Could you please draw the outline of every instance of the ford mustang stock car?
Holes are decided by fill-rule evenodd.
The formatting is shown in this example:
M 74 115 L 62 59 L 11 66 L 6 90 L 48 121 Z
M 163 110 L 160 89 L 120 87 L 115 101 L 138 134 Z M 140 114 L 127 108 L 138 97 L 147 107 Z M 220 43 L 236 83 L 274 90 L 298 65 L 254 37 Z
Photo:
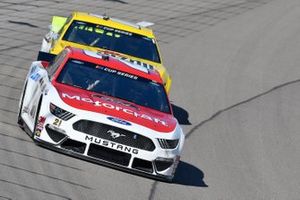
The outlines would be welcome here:
M 19 105 L 18 123 L 37 144 L 77 157 L 143 175 L 167 181 L 172 180 L 179 161 L 184 141 L 184 135 L 181 128 L 173 115 L 166 91 L 163 85 L 161 77 L 157 71 L 148 69 L 119 58 L 114 57 L 103 53 L 80 49 L 72 47 L 67 47 L 50 62 L 44 61 L 34 61 L 31 65 L 29 72 L 25 81 Z
M 88 13 L 78 12 L 73 12 L 68 18 L 57 16 L 52 17 L 52 24 L 49 26 L 50 30 L 45 36 L 42 42 L 41 51 L 57 55 L 60 52 L 67 46 L 71 46 L 94 51 L 103 51 L 103 50 L 111 52 L 113 55 L 125 58 L 129 61 L 144 67 L 155 67 L 159 72 L 163 80 L 165 88 L 169 92 L 172 80 L 162 63 L 162 60 L 155 36 L 152 30 L 148 28 L 152 23 L 143 21 L 136 24 L 109 17 L 105 15 L 103 16 Z

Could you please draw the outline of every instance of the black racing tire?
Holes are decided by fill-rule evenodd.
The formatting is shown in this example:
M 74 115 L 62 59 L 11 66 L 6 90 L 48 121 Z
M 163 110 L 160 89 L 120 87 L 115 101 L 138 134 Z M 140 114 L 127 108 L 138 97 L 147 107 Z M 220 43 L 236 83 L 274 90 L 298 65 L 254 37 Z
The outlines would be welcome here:
M 20 99 L 21 99 L 21 102 L 18 114 L 17 121 L 18 124 L 20 128 L 24 130 L 24 122 L 21 117 L 21 115 L 23 104 L 24 99 L 26 91 L 27 86 L 27 82 L 26 82 L 24 87 L 22 95 Z
M 39 101 L 36 113 L 34 125 L 34 129 L 30 136 L 33 140 L 34 139 L 34 135 L 36 131 L 37 124 L 40 112 L 40 109 L 42 101 L 42 95 L 39 100 Z

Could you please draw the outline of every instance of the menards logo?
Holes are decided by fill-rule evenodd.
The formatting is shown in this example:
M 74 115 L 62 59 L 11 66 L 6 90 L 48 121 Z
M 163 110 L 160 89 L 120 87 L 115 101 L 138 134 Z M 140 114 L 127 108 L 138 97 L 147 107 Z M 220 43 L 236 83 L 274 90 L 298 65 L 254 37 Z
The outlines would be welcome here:
M 92 99 L 88 98 L 83 98 L 79 96 L 75 95 L 74 96 L 64 93 L 62 93 L 62 97 L 65 98 L 72 99 L 89 103 L 93 104 L 96 107 L 104 107 L 113 110 L 119 111 L 138 118 L 142 118 L 156 123 L 161 124 L 165 126 L 168 126 L 168 124 L 164 121 L 160 119 L 151 117 L 151 116 L 145 114 L 141 114 L 134 111 L 130 109 L 121 107 L 120 106 L 116 106 L 112 104 L 99 101 L 93 101 Z

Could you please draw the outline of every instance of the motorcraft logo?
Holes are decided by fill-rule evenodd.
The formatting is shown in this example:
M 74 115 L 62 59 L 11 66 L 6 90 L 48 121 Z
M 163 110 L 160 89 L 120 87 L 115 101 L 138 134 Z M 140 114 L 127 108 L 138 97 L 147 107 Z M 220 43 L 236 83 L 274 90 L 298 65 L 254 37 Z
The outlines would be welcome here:
M 141 118 L 163 125 L 167 127 L 168 125 L 166 122 L 160 119 L 152 117 L 146 114 L 141 114 L 134 111 L 130 109 L 121 107 L 120 106 L 116 106 L 112 104 L 99 101 L 93 101 L 92 99 L 88 98 L 83 98 L 79 96 L 75 95 L 71 95 L 64 93 L 62 93 L 62 97 L 79 101 L 81 101 L 93 104 L 96 107 L 104 107 L 108 109 L 114 110 L 125 113 L 129 115 L 133 116 L 137 118 Z
M 125 137 L 126 135 L 119 133 L 118 133 L 113 130 L 108 130 L 107 133 L 111 135 L 110 136 L 114 139 L 121 137 Z

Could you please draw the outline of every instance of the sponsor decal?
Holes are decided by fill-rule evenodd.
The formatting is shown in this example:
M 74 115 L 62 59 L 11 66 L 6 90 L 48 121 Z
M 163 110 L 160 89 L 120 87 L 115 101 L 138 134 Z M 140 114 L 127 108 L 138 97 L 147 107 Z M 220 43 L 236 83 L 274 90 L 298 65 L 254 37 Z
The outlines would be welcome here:
M 127 121 L 112 117 L 108 117 L 106 118 L 116 123 L 117 123 L 124 125 L 129 126 L 132 124 L 128 122 Z
M 138 149 L 126 146 L 118 143 L 112 142 L 108 140 L 106 140 L 99 138 L 87 135 L 86 134 L 85 140 L 88 141 L 92 142 L 92 143 L 100 145 L 106 147 L 110 148 L 124 152 L 130 153 L 133 154 L 138 154 Z
M 40 136 L 43 129 L 46 118 L 42 116 L 40 116 L 37 123 L 35 130 L 35 135 L 39 137 Z
M 43 78 L 42 77 L 39 81 L 40 87 L 42 92 L 43 90 L 44 92 L 44 90 L 46 86 L 45 82 Z
M 24 106 L 22 110 L 23 113 L 28 113 L 29 111 L 29 110 L 28 106 Z
M 104 107 L 108 109 L 114 110 L 120 112 L 122 112 L 134 117 L 139 118 L 145 119 L 151 121 L 155 123 L 160 124 L 167 127 L 168 125 L 166 122 L 158 118 L 152 117 L 146 114 L 141 114 L 132 110 L 128 108 L 124 108 L 119 106 L 116 106 L 112 104 L 99 101 L 93 101 L 92 99 L 88 98 L 83 98 L 79 96 L 75 95 L 71 95 L 64 93 L 62 93 L 62 97 L 79 101 L 81 101 L 93 104 L 96 107 Z
M 118 133 L 113 130 L 108 130 L 107 133 L 110 134 L 113 139 L 115 139 L 121 137 L 125 137 L 126 135 Z
M 32 73 L 36 72 L 37 68 L 37 65 L 34 65 L 31 69 L 30 74 L 34 74 Z
M 121 61 L 125 61 L 135 65 L 137 65 L 141 67 L 143 67 L 149 70 L 153 70 L 155 68 L 152 65 L 142 62 L 138 60 L 131 59 L 123 56 L 112 53 L 108 53 L 109 56 L 111 56 L 120 60 Z M 103 52 L 106 54 L 107 54 L 105 51 Z
M 36 112 L 36 105 L 33 105 L 29 113 L 30 116 L 33 117 L 34 117 L 34 116 Z
M 131 107 L 137 109 L 138 109 L 138 107 L 131 103 L 115 99 L 109 97 L 103 96 L 96 94 L 94 95 L 93 96 L 93 97 L 97 97 L 106 101 L 108 101 L 124 106 Z
M 146 73 L 148 73 L 148 70 L 153 70 L 154 68 L 152 65 L 142 62 L 138 60 L 132 59 L 121 55 L 115 52 L 114 52 L 107 50 L 99 51 L 96 53 L 97 52 L 93 52 L 85 50 L 84 49 L 84 53 L 89 56 L 93 56 L 92 57 L 104 59 L 104 56 L 109 56 L 119 60 L 127 65 L 131 64 L 130 65 L 131 67 L 136 68 L 136 66 L 140 67 L 136 69 L 138 69 L 143 71 Z M 99 68 L 100 68 L 100 66 L 96 67 Z M 117 74 L 120 75 L 124 75 L 122 74 Z
M 38 73 L 33 73 L 30 77 L 31 79 L 35 81 L 40 80 L 38 79 L 42 76 Z
M 99 66 L 96 66 L 96 68 L 107 72 L 115 74 L 120 76 L 124 76 L 124 77 L 136 80 L 138 79 L 138 76 L 133 75 L 125 72 L 118 71 L 114 69 L 112 69 L 105 67 L 101 66 L 97 65 Z
M 39 82 L 41 87 L 42 87 L 44 83 L 44 79 L 40 79 Z

